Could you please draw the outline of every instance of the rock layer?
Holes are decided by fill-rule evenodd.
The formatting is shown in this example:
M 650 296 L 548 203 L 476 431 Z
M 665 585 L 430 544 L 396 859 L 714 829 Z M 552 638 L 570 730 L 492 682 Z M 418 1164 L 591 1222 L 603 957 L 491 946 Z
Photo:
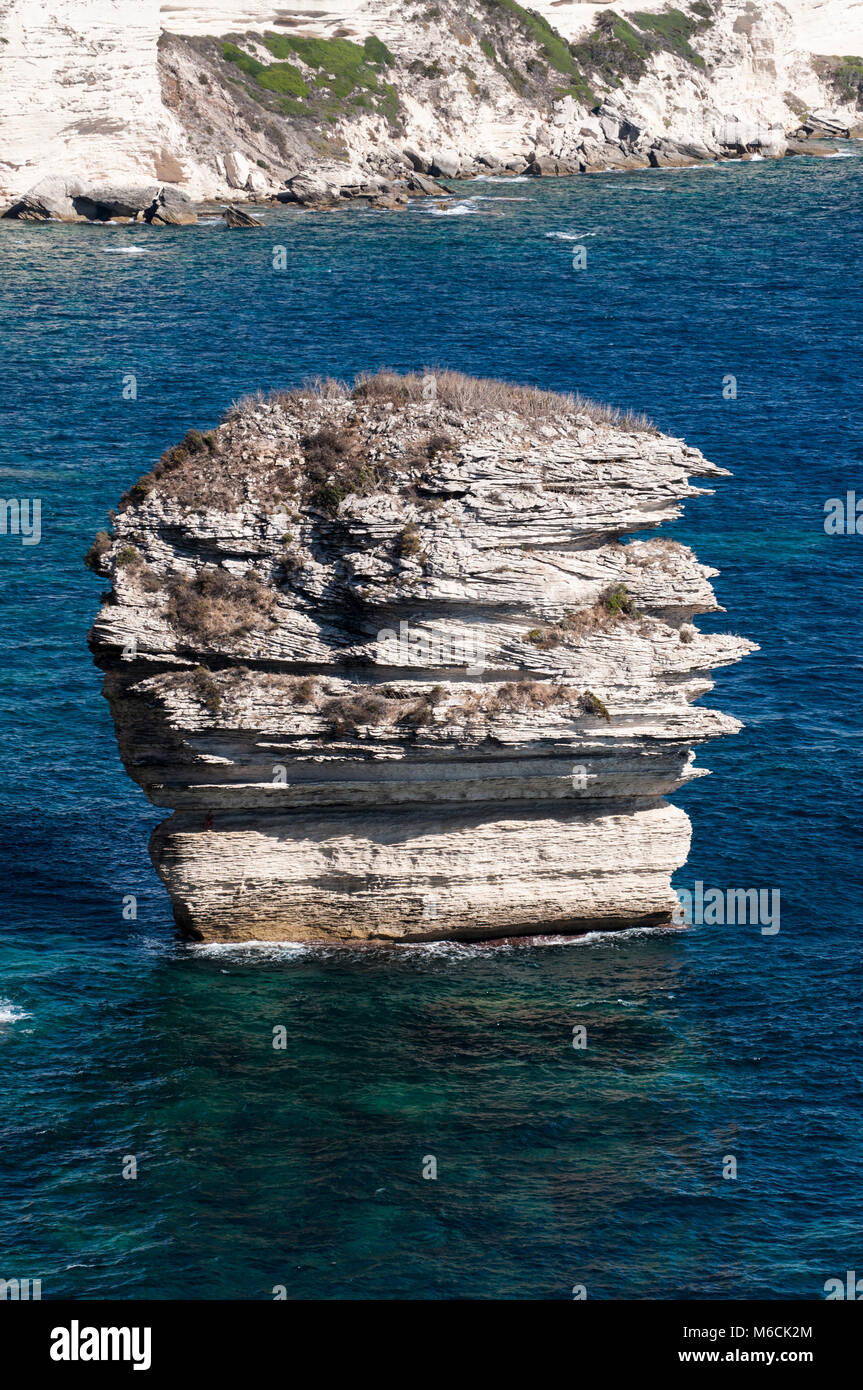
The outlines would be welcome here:
M 717 608 L 707 568 L 687 548 L 666 539 L 619 541 L 679 515 L 682 499 L 700 492 L 688 479 L 722 475 L 696 448 L 579 400 L 441 373 L 407 378 L 379 375 L 348 389 L 332 382 L 241 404 L 208 436 L 193 431 L 123 498 L 112 536 L 101 533 L 87 559 L 113 583 L 89 639 L 106 684 L 125 766 L 154 802 L 175 812 L 152 836 L 151 854 L 184 932 L 209 940 L 409 940 L 481 937 L 667 922 L 674 903 L 669 878 L 688 853 L 689 821 L 663 798 L 694 776 L 692 746 L 740 727 L 736 719 L 692 703 L 712 687 L 710 668 L 740 659 L 753 645 L 735 636 L 698 633 L 691 618 Z

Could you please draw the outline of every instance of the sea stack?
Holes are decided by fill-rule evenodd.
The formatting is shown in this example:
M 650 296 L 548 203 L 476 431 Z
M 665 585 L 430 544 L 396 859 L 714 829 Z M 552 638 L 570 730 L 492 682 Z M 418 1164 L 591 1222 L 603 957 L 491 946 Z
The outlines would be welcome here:
M 717 608 L 708 569 L 685 547 L 669 539 L 620 540 L 677 517 L 684 498 L 703 492 L 688 480 L 725 474 L 684 442 L 576 398 L 443 372 L 409 377 L 380 372 L 349 387 L 330 381 L 241 403 L 209 434 L 192 431 L 122 498 L 112 534 L 100 533 L 87 560 L 112 586 L 90 635 L 126 769 L 153 802 L 174 812 L 152 835 L 150 852 L 184 934 L 208 941 L 399 942 L 561 933 L 668 923 L 675 903 L 670 876 L 687 858 L 691 830 L 686 814 L 665 798 L 695 776 L 693 745 L 740 728 L 738 720 L 694 702 L 712 688 L 711 667 L 738 661 L 754 644 L 736 636 L 699 633 L 692 619 Z

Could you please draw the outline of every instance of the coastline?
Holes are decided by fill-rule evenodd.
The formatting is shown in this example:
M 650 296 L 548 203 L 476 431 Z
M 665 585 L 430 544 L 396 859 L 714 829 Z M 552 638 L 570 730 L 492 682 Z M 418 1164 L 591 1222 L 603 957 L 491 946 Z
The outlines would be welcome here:
M 210 198 L 195 201 L 177 185 L 124 185 L 109 182 L 89 185 L 48 176 L 24 195 L 0 208 L 0 221 L 116 225 L 193 226 L 203 218 L 224 218 L 229 228 L 263 226 L 254 214 L 276 205 L 317 212 L 365 207 L 394 212 L 405 211 L 413 201 L 438 200 L 443 204 L 460 196 L 460 185 L 487 180 L 506 181 L 529 178 L 575 178 L 587 174 L 621 174 L 666 169 L 685 169 L 737 162 L 761 162 L 769 159 L 841 157 L 847 144 L 863 149 L 863 136 L 790 141 L 781 154 L 764 155 L 757 149 L 708 157 L 681 156 L 669 162 L 640 161 L 575 168 L 554 161 L 554 169 L 547 160 L 542 167 L 535 159 L 515 167 L 490 163 L 473 166 L 470 171 L 436 178 L 417 169 L 407 176 L 379 177 L 373 181 L 357 182 L 354 173 L 345 171 L 349 182 L 340 183 L 330 164 L 292 175 L 283 189 L 265 195 L 251 190 L 234 190 L 229 201 Z

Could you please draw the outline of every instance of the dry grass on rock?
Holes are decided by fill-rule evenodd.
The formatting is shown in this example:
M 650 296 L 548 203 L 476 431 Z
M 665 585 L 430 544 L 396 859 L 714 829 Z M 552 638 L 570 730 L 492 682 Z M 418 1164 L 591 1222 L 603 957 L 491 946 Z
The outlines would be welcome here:
M 193 644 L 217 644 L 267 626 L 275 604 L 276 595 L 254 575 L 236 577 L 221 569 L 209 565 L 192 578 L 175 579 L 171 584 L 166 616 L 179 634 Z

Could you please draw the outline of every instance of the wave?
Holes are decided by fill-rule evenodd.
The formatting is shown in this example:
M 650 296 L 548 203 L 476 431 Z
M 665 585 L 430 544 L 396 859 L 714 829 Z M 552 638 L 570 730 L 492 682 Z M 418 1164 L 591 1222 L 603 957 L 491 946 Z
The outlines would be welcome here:
M 436 956 L 474 956 L 502 951 L 581 947 L 599 944 L 605 945 L 646 936 L 662 935 L 679 932 L 682 928 L 666 925 L 662 926 L 634 926 L 630 928 L 588 931 L 582 934 L 543 934 L 516 936 L 476 942 L 445 941 L 392 943 L 400 950 Z
M 461 216 L 477 214 L 482 210 L 475 205 L 480 199 L 475 196 L 447 206 L 434 205 L 429 208 L 429 215 L 436 216 Z
M 0 1026 L 32 1017 L 28 1012 L 11 1003 L 11 1001 L 4 999 L 0 999 Z
M 126 247 L 116 247 L 104 248 L 106 254 L 138 255 L 141 254 L 150 254 L 150 248 L 144 248 L 133 245 Z
M 553 231 L 545 234 L 548 239 L 559 239 L 569 241 L 580 242 L 585 239 L 596 236 L 598 233 L 594 231 L 581 234 Z
M 589 931 L 579 935 L 563 934 L 536 934 L 469 942 L 456 940 L 412 941 L 345 941 L 277 942 L 254 940 L 235 943 L 190 943 L 182 948 L 190 954 L 212 959 L 223 959 L 233 964 L 260 963 L 283 964 L 290 960 L 312 956 L 319 959 L 350 955 L 367 959 L 371 955 L 391 954 L 394 950 L 410 957 L 455 960 L 473 959 L 501 952 L 580 947 L 599 945 L 606 946 L 643 937 L 679 933 L 683 928 L 665 925 Z
M 236 943 L 189 943 L 184 949 L 191 954 L 211 958 L 225 958 L 236 963 L 268 961 L 280 962 L 308 954 L 315 948 L 307 943 L 299 942 L 279 942 L 250 940 Z M 333 949 L 322 944 L 325 949 Z

